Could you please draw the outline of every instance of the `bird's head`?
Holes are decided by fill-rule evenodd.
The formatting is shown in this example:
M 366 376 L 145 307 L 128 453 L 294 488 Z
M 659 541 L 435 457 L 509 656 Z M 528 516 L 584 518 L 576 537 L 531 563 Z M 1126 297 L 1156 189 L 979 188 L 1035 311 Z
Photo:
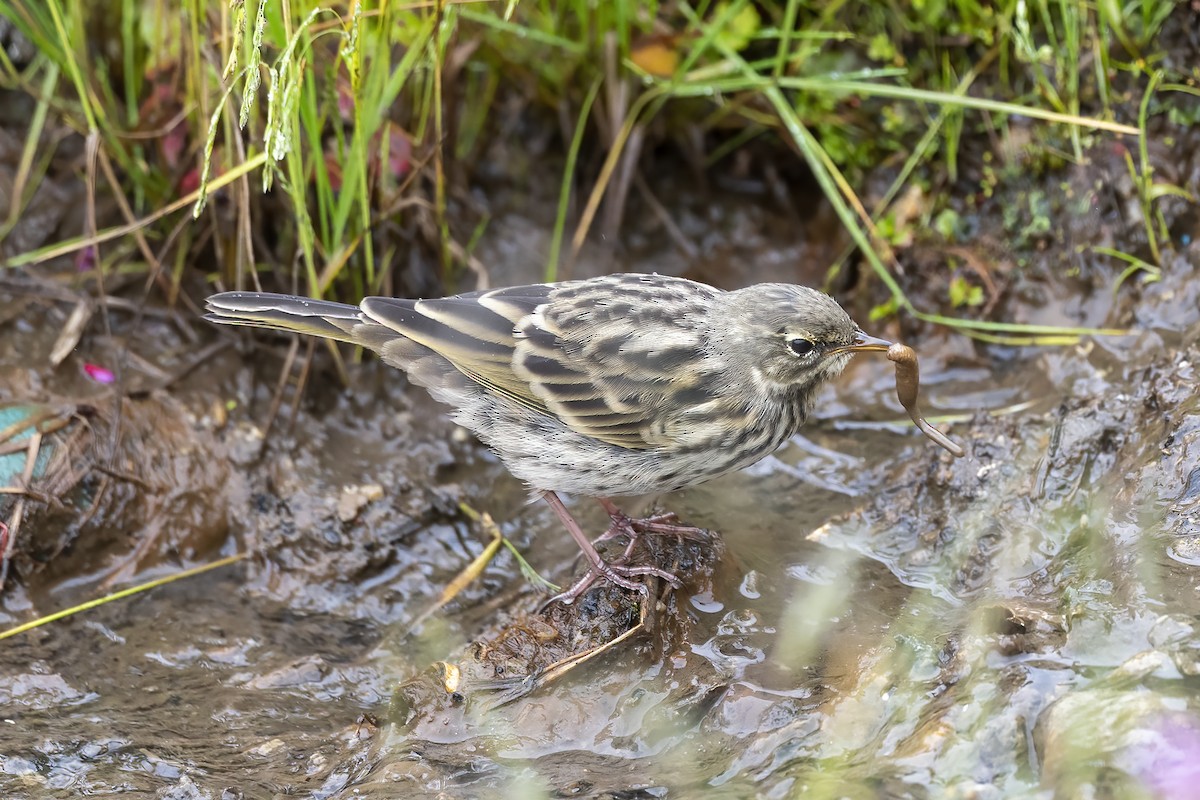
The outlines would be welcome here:
M 814 389 L 823 382 L 839 375 L 855 352 L 887 349 L 891 342 L 865 335 L 841 307 L 830 296 L 813 289 L 792 284 L 768 283 L 755 285 L 723 295 L 714 311 L 717 330 L 725 331 L 712 343 L 718 354 L 736 365 L 742 380 L 750 380 L 758 389 L 770 392 L 790 392 L 800 389 Z

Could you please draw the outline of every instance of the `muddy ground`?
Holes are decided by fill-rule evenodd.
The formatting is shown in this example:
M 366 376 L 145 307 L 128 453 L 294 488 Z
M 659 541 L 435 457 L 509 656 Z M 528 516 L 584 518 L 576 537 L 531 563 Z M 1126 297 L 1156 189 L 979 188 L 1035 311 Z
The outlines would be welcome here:
M 136 582 L 240 552 L 248 559 L 0 641 L 0 795 L 8 799 L 123 795 L 173 798 L 362 797 L 793 797 L 1186 796 L 1200 777 L 1200 394 L 1200 246 L 1185 206 L 1170 206 L 1174 237 L 1159 283 L 1115 282 L 1124 265 L 1091 252 L 1092 244 L 1138 252 L 1142 227 L 1121 151 L 1106 143 L 1083 165 L 1007 191 L 968 213 L 975 233 L 953 249 L 920 241 L 904 252 L 904 284 L 925 309 L 944 306 L 950 256 L 986 271 L 991 319 L 1126 328 L 1130 332 L 1057 347 L 995 346 L 907 320 L 866 323 L 878 292 L 860 289 L 843 297 L 869 332 L 910 342 L 921 353 L 925 410 L 969 450 L 957 461 L 916 433 L 896 404 L 890 363 L 862 356 L 821 399 L 815 419 L 776 455 L 750 469 L 671 496 L 631 501 L 629 511 L 661 506 L 715 533 L 712 542 L 652 541 L 640 556 L 672 567 L 686 580 L 680 592 L 655 586 L 651 603 L 605 588 L 569 608 L 540 609 L 547 593 L 525 580 L 506 549 L 449 605 L 429 613 L 437 596 L 491 539 L 459 504 L 485 512 L 544 577 L 565 584 L 578 568 L 575 549 L 552 515 L 402 375 L 372 362 L 354 365 L 344 389 L 327 351 L 316 348 L 306 392 L 271 412 L 288 340 L 212 330 L 184 308 L 141 307 L 139 283 L 105 287 L 119 302 L 94 318 L 57 368 L 50 357 L 88 280 L 74 270 L 0 274 L 0 398 L 12 419 L 43 419 L 38 478 L 25 484 L 30 431 L 0 459 L 6 483 L 37 491 L 0 497 L 3 519 L 24 503 L 0 604 L 0 629 Z M 656 190 L 700 256 L 684 257 L 650 214 L 632 211 L 619 259 L 596 245 L 575 268 L 578 276 L 613 269 L 672 272 L 732 286 L 765 279 L 817 283 L 842 244 L 824 215 L 801 224 L 762 195 L 698 190 L 661 175 Z M 488 189 L 493 218 L 478 253 L 495 285 L 537 279 L 549 239 L 553 201 L 500 187 Z M 1001 222 L 1006 206 L 1026 207 L 1029 192 L 1043 192 L 1058 210 L 1041 240 L 1019 244 Z M 1192 193 L 1200 187 L 1195 136 L 1160 156 Z M 570 504 L 597 531 L 604 516 L 583 497 Z M 571 658 L 631 631 L 622 641 L 576 664 Z M 95 366 L 114 371 L 117 383 L 97 382 Z M 43 239 L 70 221 L 50 216 Z

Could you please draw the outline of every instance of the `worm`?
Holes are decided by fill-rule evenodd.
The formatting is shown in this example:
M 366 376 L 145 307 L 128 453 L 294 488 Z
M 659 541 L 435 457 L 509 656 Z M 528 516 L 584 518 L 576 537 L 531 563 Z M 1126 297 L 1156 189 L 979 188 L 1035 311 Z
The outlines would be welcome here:
M 895 343 L 889 347 L 886 354 L 888 359 L 895 363 L 896 383 L 896 392 L 899 401 L 915 424 L 927 438 L 939 445 L 956 457 L 961 457 L 965 455 L 963 448 L 931 425 L 921 416 L 918 402 L 919 388 L 919 366 L 917 357 L 912 348 L 900 343 Z

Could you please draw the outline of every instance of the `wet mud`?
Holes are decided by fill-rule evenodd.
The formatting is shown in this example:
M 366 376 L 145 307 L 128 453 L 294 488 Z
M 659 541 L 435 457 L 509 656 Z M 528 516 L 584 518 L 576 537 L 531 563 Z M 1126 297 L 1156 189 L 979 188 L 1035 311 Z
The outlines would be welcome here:
M 507 548 L 444 607 L 436 599 L 491 540 L 460 504 L 488 514 L 523 557 L 546 578 L 565 586 L 582 568 L 557 519 L 420 391 L 378 363 L 350 363 L 345 387 L 327 351 L 314 350 L 306 391 L 273 404 L 289 342 L 209 331 L 185 313 L 112 305 L 106 327 L 90 325 L 57 367 L 47 366 L 79 296 L 79 273 L 4 275 L 0 290 L 1 483 L 23 491 L 0 495 L 5 520 L 22 503 L 0 602 L 2 628 L 110 590 L 239 551 L 248 559 L 0 641 L 0 794 L 13 799 L 123 795 L 191 798 L 794 796 L 1165 796 L 1194 780 L 1200 740 L 1195 680 L 1200 671 L 1200 392 L 1200 246 L 1179 236 L 1158 283 L 1129 282 L 1112 292 L 1123 266 L 1072 248 L 1081 241 L 1136 248 L 1120 153 L 1101 154 L 1043 188 L 1092 211 L 1067 217 L 1042 249 L 1001 248 L 1000 206 L 1022 201 L 1019 189 L 982 210 L 977 238 L 958 246 L 991 280 L 988 314 L 1011 321 L 1129 328 L 1129 333 L 1047 348 L 992 345 L 907 320 L 864 325 L 872 334 L 912 344 L 920 355 L 922 411 L 967 452 L 957 459 L 919 434 L 897 403 L 891 362 L 864 355 L 820 399 L 815 419 L 776 455 L 745 471 L 670 496 L 630 501 L 631 514 L 661 506 L 716 534 L 711 542 L 649 537 L 638 557 L 678 572 L 682 590 L 652 586 L 648 597 L 598 586 L 571 607 L 541 607 L 548 593 L 526 580 Z M 702 258 L 683 258 L 647 219 L 630 227 L 626 269 L 672 271 L 733 285 L 750 280 L 817 281 L 833 243 L 809 243 L 766 203 L 729 196 L 673 208 L 681 232 L 705 243 Z M 479 254 L 496 285 L 535 278 L 550 219 L 501 194 Z M 927 244 L 907 254 L 905 285 L 923 307 L 939 308 L 945 252 Z M 587 528 L 600 532 L 607 516 L 583 497 L 569 502 Z M 576 274 L 601 272 L 612 264 L 601 250 L 575 264 Z M 1177 180 L 1197 189 L 1195 155 L 1179 160 Z M 852 315 L 861 322 L 880 297 L 854 292 Z M 114 372 L 115 383 L 99 382 L 90 364 Z

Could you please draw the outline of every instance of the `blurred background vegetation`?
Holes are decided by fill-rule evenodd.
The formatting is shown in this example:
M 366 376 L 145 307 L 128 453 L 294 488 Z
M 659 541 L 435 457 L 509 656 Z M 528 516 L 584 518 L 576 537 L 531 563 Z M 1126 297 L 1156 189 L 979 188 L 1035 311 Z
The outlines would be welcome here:
M 1144 254 L 1113 253 L 1133 273 L 1152 279 L 1167 230 L 1155 203 L 1187 194 L 1153 175 L 1139 129 L 1157 114 L 1200 116 L 1192 105 L 1160 102 L 1168 92 L 1196 94 L 1196 66 L 1169 62 L 1154 43 L 1173 15 L 1195 15 L 1189 5 L 1162 0 L 923 0 L 912 2 L 495 0 L 491 2 L 315 2 L 311 0 L 0 0 L 6 47 L 0 54 L 0 82 L 26 99 L 28 126 L 1 236 L 7 235 L 63 145 L 63 125 L 85 143 L 75 166 L 90 195 L 82 236 L 20 252 L 0 251 L 12 267 L 70 257 L 94 260 L 104 269 L 146 273 L 172 303 L 186 279 L 203 278 L 224 288 L 257 286 L 352 299 L 368 293 L 429 293 L 473 287 L 486 269 L 471 253 L 490 217 L 471 187 L 497 174 L 518 183 L 552 172 L 557 192 L 556 224 L 543 272 L 548 279 L 564 276 L 590 233 L 618 234 L 631 188 L 662 158 L 686 168 L 699 188 L 713 172 L 763 175 L 769 187 L 807 181 L 823 193 L 885 289 L 876 317 L 899 311 L 947 321 L 916 309 L 893 278 L 891 247 L 918 234 L 963 238 L 963 208 L 938 199 L 948 187 L 968 198 L 987 198 L 1007 179 L 1081 161 L 1099 140 L 1122 142 L 1146 220 Z M 1028 212 L 1011 221 L 1015 239 L 1052 223 L 1033 197 Z M 948 308 L 980 304 L 978 286 L 952 282 Z M 979 335 L 1051 332 L 973 321 Z M 915 216 L 904 200 L 915 190 L 930 198 Z

